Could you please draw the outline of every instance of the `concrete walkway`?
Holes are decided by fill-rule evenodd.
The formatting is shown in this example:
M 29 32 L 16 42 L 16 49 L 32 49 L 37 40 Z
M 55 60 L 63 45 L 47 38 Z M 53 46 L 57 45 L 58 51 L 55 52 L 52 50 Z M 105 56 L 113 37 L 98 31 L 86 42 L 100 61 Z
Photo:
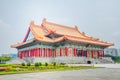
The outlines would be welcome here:
M 95 66 L 108 68 L 120 68 L 120 64 L 68 64 L 68 66 Z
M 32 73 L 18 74 L 4 75 L 0 75 L 0 80 L 120 80 L 120 68 L 100 68 L 96 69 L 92 69 L 80 70 L 67 71 L 63 71 L 47 72 L 42 72 Z

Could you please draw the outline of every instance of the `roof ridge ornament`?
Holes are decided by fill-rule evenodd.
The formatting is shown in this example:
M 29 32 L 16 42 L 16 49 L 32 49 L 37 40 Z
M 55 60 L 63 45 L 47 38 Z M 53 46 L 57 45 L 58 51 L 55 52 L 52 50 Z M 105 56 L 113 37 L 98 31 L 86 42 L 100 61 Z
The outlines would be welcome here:
M 30 23 L 30 25 L 34 25 L 34 22 L 33 19 Z
M 78 30 L 78 28 L 75 24 L 75 29 Z
M 42 23 L 43 26 L 46 26 L 46 18 L 43 18 Z

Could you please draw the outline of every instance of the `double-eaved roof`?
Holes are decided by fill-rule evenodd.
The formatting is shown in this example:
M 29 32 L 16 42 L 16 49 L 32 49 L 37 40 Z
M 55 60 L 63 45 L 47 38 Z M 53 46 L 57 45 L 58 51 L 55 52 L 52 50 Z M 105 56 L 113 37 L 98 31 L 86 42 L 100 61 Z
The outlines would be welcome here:
M 84 32 L 80 32 L 77 27 L 76 25 L 74 28 L 67 26 L 61 25 L 54 23 L 46 21 L 46 19 L 43 19 L 42 24 L 40 25 L 35 25 L 33 21 L 32 23 L 31 21 L 30 26 L 26 35 L 23 41 L 23 42 L 13 45 L 11 46 L 15 48 L 16 47 L 22 46 L 29 43 L 33 42 L 35 40 L 42 42 L 54 43 L 57 42 L 64 40 L 69 40 L 77 42 L 81 42 L 86 43 L 99 45 L 108 47 L 109 46 L 115 45 L 107 42 L 101 41 L 97 38 L 93 38 L 93 37 L 86 36 Z M 28 40 L 27 39 L 30 34 L 30 32 L 31 32 L 33 36 L 32 39 Z

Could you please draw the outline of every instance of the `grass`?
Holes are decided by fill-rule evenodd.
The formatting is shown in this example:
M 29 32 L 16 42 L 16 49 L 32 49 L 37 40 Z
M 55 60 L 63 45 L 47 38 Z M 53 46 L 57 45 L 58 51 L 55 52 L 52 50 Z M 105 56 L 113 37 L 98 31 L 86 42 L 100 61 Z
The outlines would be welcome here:
M 72 70 L 88 69 L 91 69 L 98 68 L 100 67 L 88 66 L 75 66 L 69 67 L 71 66 L 61 65 L 59 64 L 55 66 L 50 65 L 48 66 L 42 65 L 44 66 L 35 67 L 34 65 L 28 66 L 14 65 L 10 65 L 12 64 L 8 65 L 7 63 L 8 66 L 6 66 L 6 63 L 5 66 L 6 67 L 9 67 L 10 69 L 10 71 L 0 71 L 0 75 L 11 74 L 16 74 L 27 73 L 40 72 L 45 72 L 58 71 Z M 16 66 L 19 67 L 19 70 L 16 70 Z M 2 66 L 4 66 L 3 63 Z

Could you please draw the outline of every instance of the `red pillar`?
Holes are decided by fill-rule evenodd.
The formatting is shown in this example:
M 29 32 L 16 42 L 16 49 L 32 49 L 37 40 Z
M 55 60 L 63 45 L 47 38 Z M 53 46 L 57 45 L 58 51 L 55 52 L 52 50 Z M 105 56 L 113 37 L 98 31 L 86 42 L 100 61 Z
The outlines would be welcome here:
M 38 48 L 38 57 L 41 57 L 40 50 L 40 48 Z
M 68 56 L 68 49 L 69 48 L 65 47 L 65 55 Z
M 30 53 L 30 58 L 31 56 L 31 49 L 29 55 Z
M 74 48 L 74 56 L 77 56 L 77 50 L 78 49 Z
M 97 54 L 98 59 L 100 57 L 100 53 L 98 49 Z
M 84 49 L 82 47 L 82 56 L 84 56 Z
M 34 49 L 32 49 L 32 57 L 34 57 Z
M 38 52 L 39 54 L 38 49 L 39 48 L 36 48 L 36 57 L 40 56 L 39 55 Z
M 55 50 L 53 48 L 53 57 L 55 57 Z
M 35 55 L 36 58 L 36 48 L 34 53 Z
M 34 50 L 33 48 L 33 58 L 34 56 L 35 48 Z
M 40 48 L 40 57 L 42 57 L 42 48 Z
M 60 56 L 62 56 L 62 48 L 60 48 Z
M 50 57 L 52 57 L 52 49 L 50 49 Z
M 44 48 L 43 47 L 44 53 L 44 58 L 46 54 L 46 49 Z
M 48 57 L 50 57 L 50 49 L 48 47 Z
M 74 50 L 74 56 L 76 56 L 75 53 L 75 47 Z
M 44 47 L 43 51 L 44 49 L 44 58 L 46 54 L 45 55 L 46 51 Z
M 53 57 L 53 53 L 54 55 L 53 50 L 54 49 L 51 49 L 51 53 L 52 55 L 51 56 Z
M 39 52 L 39 48 L 37 48 L 37 57 L 41 56 L 39 55 L 40 53 Z
M 93 59 L 94 57 L 94 50 L 91 50 L 92 56 Z
M 22 50 L 19 55 L 19 58 L 22 59 Z
M 42 49 L 43 48 L 40 48 L 41 58 L 42 56 L 42 51 L 43 53 Z
M 49 57 L 51 57 L 51 49 L 49 47 Z
M 48 57 L 48 48 L 46 48 L 46 57 Z

